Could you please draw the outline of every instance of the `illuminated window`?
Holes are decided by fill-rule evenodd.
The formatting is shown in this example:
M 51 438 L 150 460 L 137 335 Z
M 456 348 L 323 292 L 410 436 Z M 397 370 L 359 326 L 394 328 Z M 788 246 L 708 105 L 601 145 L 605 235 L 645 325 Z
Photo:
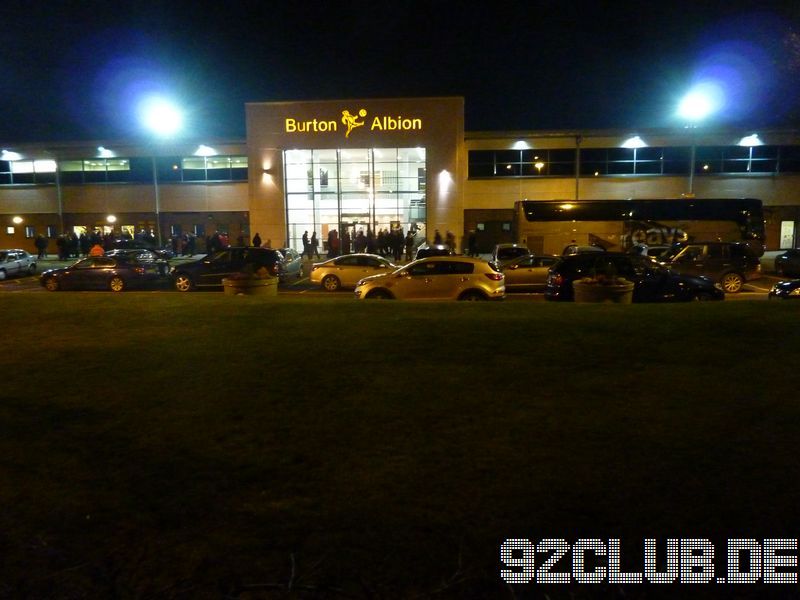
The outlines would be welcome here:
M 0 184 L 48 184 L 55 183 L 56 161 L 47 159 L 45 160 L 29 160 L 7 161 L 0 161 Z
M 239 156 L 219 156 L 203 157 L 194 156 L 181 158 L 180 169 L 173 169 L 174 173 L 170 176 L 170 180 L 189 182 L 200 181 L 242 181 L 247 180 L 247 157 Z

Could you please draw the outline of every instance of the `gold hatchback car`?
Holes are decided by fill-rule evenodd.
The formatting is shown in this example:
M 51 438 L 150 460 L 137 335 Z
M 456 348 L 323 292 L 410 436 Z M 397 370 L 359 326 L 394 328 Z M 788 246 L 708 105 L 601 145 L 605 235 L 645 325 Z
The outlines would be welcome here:
M 504 275 L 485 261 L 465 256 L 437 256 L 417 260 L 393 272 L 364 278 L 357 283 L 354 296 L 359 299 L 384 299 L 453 300 L 478 301 L 483 300 L 499 300 L 505 297 Z

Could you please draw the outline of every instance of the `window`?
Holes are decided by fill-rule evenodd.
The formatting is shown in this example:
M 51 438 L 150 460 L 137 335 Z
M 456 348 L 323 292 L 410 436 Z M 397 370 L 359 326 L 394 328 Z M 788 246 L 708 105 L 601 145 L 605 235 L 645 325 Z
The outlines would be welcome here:
M 204 224 L 195 224 L 193 227 L 193 232 L 195 236 L 205 236 L 205 228 Z
M 695 172 L 699 174 L 737 174 L 760 173 L 774 173 L 778 171 L 780 147 L 776 146 L 716 146 L 714 147 L 697 147 L 696 152 Z
M 469 151 L 468 156 L 468 169 L 470 178 L 495 177 L 517 177 L 574 176 L 575 171 L 576 149 L 528 149 L 526 150 L 487 150 Z
M 690 148 L 686 147 L 667 148 L 657 147 L 646 147 L 642 148 L 590 148 L 581 150 L 581 175 L 588 176 L 619 175 L 689 175 L 689 166 Z
M 7 235 L 14 235 L 15 231 L 15 228 L 12 226 L 8 226 L 7 225 L 6 230 Z
M 45 160 L 29 160 L 7 161 L 0 161 L 0 184 L 51 184 L 55 183 L 56 164 L 55 160 L 47 159 Z
M 35 237 L 36 235 L 34 226 L 26 226 L 25 229 L 25 236 L 27 239 L 31 239 Z
M 247 181 L 247 157 L 241 156 L 221 156 L 201 157 L 193 156 L 180 158 L 175 157 L 158 159 L 159 167 L 158 171 L 160 180 L 166 181 L 185 182 L 210 181 Z

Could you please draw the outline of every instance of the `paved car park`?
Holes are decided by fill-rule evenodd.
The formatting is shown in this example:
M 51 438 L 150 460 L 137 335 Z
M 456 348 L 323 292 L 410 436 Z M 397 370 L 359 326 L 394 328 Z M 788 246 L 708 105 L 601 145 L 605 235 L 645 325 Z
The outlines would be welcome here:
M 46 291 L 40 282 L 39 274 L 48 269 L 70 265 L 77 259 L 62 261 L 51 259 L 40 259 L 36 275 L 13 278 L 0 281 L 0 293 L 37 293 Z M 339 299 L 354 299 L 352 290 L 343 290 L 332 293 L 321 289 L 318 284 L 312 284 L 307 276 L 296 280 L 282 284 L 279 289 L 279 294 L 288 296 L 299 295 L 318 296 Z M 746 283 L 740 293 L 726 295 L 726 301 L 765 300 L 771 287 L 781 279 L 773 274 L 767 274 L 758 279 Z M 132 293 L 176 293 L 168 278 Z M 533 302 L 544 301 L 543 293 L 506 293 L 506 301 L 518 302 L 523 301 Z M 171 260 L 173 264 L 202 258 L 202 255 Z M 313 261 L 306 261 L 303 271 L 307 274 Z M 490 255 L 482 256 L 486 260 Z

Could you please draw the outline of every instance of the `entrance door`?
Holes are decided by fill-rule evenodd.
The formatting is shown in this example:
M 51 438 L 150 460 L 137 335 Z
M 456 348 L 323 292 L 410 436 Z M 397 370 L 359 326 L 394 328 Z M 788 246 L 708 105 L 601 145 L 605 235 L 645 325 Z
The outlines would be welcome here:
M 368 215 L 360 215 L 342 222 L 340 226 L 340 231 L 342 234 L 347 233 L 349 237 L 349 249 L 342 249 L 342 253 L 351 253 L 356 251 L 355 243 L 358 232 L 361 231 L 365 237 L 370 228 L 371 228 Z

